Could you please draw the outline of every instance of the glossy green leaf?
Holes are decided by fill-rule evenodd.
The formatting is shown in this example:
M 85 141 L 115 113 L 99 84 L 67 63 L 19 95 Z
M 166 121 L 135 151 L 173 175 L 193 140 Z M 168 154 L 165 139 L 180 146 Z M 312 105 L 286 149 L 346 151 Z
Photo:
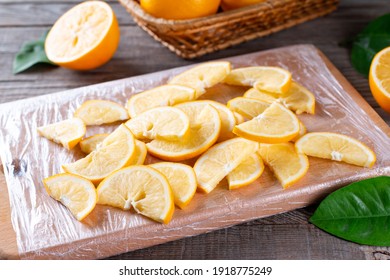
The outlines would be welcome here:
M 13 65 L 13 73 L 16 74 L 26 70 L 39 63 L 43 63 L 50 64 L 54 65 L 54 63 L 49 60 L 46 55 L 44 47 L 45 40 L 48 32 L 47 32 L 38 40 L 25 43 L 17 54 L 14 60 Z
M 390 246 L 390 177 L 382 176 L 353 183 L 332 193 L 323 200 L 311 218 L 310 222 L 325 231 L 341 238 L 361 244 L 380 246 Z
M 362 32 L 358 34 L 352 44 L 351 59 L 353 65 L 357 71 L 367 76 L 370 68 L 371 62 L 375 54 L 386 47 L 390 46 L 390 14 L 386 14 L 371 22 Z

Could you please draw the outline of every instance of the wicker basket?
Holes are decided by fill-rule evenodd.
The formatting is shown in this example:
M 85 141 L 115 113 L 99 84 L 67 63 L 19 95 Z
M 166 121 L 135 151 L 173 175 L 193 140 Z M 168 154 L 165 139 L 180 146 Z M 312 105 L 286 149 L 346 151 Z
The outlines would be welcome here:
M 160 42 L 181 57 L 191 59 L 253 39 L 267 35 L 293 26 L 298 24 L 327 14 L 335 10 L 338 4 L 338 0 L 271 0 L 258 4 L 238 9 L 225 12 L 221 12 L 211 16 L 188 20 L 167 20 L 153 17 L 142 9 L 137 1 L 133 0 L 118 0 L 122 4 L 133 17 L 137 24 L 147 32 L 155 39 Z

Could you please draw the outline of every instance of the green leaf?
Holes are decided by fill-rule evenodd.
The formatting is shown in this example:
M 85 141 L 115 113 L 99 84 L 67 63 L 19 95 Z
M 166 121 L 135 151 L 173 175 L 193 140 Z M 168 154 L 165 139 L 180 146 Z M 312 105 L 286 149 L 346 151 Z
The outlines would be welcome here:
M 323 200 L 311 218 L 310 222 L 325 231 L 341 238 L 361 244 L 379 246 L 390 246 L 390 177 L 382 176 L 353 183 L 332 193 Z
M 355 39 L 352 44 L 351 59 L 353 65 L 357 71 L 367 76 L 370 68 L 371 62 L 375 54 L 386 47 L 390 46 L 390 14 L 386 14 L 371 22 Z
M 26 70 L 35 65 L 39 63 L 43 63 L 56 65 L 48 59 L 45 52 L 44 47 L 45 40 L 48 32 L 47 32 L 38 40 L 25 43 L 17 54 L 14 60 L 13 65 L 13 73 L 16 74 Z

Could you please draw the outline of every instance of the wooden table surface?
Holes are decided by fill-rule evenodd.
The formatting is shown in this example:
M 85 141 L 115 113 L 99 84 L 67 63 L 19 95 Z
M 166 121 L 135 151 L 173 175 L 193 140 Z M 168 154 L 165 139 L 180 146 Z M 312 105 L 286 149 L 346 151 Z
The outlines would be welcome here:
M 380 109 L 371 95 L 367 79 L 355 71 L 349 59 L 349 50 L 339 46 L 340 42 L 354 36 L 373 19 L 390 11 L 390 0 L 341 0 L 337 11 L 328 16 L 308 22 L 265 38 L 258 39 L 194 60 L 183 60 L 155 41 L 135 24 L 131 17 L 117 1 L 108 1 L 115 11 L 121 28 L 121 42 L 115 55 L 109 63 L 94 71 L 80 73 L 50 66 L 40 66 L 18 75 L 12 75 L 12 61 L 23 42 L 39 38 L 55 21 L 58 17 L 75 4 L 82 1 L 70 0 L 0 0 L 0 103 L 46 94 L 73 88 L 157 71 L 190 64 L 278 47 L 295 44 L 312 43 L 322 50 L 385 121 L 390 125 L 390 115 Z M 390 259 L 390 247 L 382 247 L 362 246 L 336 238 L 318 229 L 307 221 L 317 207 L 314 205 L 306 208 L 254 221 L 229 228 L 152 247 L 112 257 L 111 259 Z

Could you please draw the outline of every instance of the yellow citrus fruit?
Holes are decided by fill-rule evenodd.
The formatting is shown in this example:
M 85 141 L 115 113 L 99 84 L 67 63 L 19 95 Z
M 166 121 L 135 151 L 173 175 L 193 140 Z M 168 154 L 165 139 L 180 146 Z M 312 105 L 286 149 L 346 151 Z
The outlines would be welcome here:
M 147 166 L 137 165 L 121 169 L 111 174 L 100 183 L 97 189 L 98 199 L 98 204 L 106 205 L 128 210 L 132 208 L 138 213 L 161 223 L 167 223 L 171 220 L 174 210 L 174 200 L 171 188 L 168 181 L 165 176 L 155 169 Z
M 87 70 L 96 68 L 109 61 L 114 54 L 119 43 L 120 32 L 117 20 L 113 11 L 109 5 L 102 1 L 87 1 L 77 5 L 68 11 L 58 19 L 51 29 L 47 36 L 45 43 L 45 51 L 49 59 L 56 64 L 68 68 L 76 70 Z
M 311 132 L 313 133 L 308 133 L 301 137 L 295 144 L 297 151 L 306 155 L 311 156 L 345 162 L 354 165 L 366 167 L 372 167 L 376 160 L 376 155 L 369 147 L 357 140 L 351 137 L 336 133 L 322 132 Z
M 258 152 L 264 161 L 264 162 L 271 170 L 282 185 L 284 189 L 285 188 L 289 187 L 303 177 L 307 173 L 309 166 L 309 162 L 307 156 L 296 151 L 294 145 L 291 143 L 280 143 L 278 144 L 260 144 L 260 148 Z
M 386 111 L 390 114 L 390 47 L 387 47 L 375 55 L 374 59 L 372 61 L 369 74 L 369 83 L 371 91 L 375 99 L 380 106 Z
M 307 129 L 305 125 L 299 120 L 299 132 L 297 136 L 291 140 L 289 141 L 295 142 L 301 137 L 307 133 Z
M 176 104 L 185 102 L 190 101 L 195 99 L 195 90 L 191 88 L 183 86 L 177 85 L 163 85 L 137 94 L 132 96 L 128 101 L 126 106 L 128 110 L 130 116 L 133 118 L 146 111 L 153 108 L 164 106 L 172 106 Z
M 270 102 L 254 99 L 253 98 L 237 97 L 238 98 L 231 99 L 227 104 L 228 108 L 233 111 L 240 114 L 241 115 L 245 118 L 248 119 L 252 119 L 263 113 L 271 104 Z
M 103 133 L 101 134 L 96 134 L 92 136 L 86 138 L 80 141 L 80 143 L 79 143 L 81 151 L 87 154 L 91 153 L 92 151 L 96 150 L 97 146 L 101 144 L 105 138 L 110 134 L 106 133 Z
M 99 182 L 110 174 L 119 169 L 130 164 L 135 156 L 135 144 L 134 137 L 130 130 L 126 126 L 122 124 L 106 138 L 103 141 L 97 148 L 85 157 L 74 162 L 62 166 L 65 172 L 79 175 L 88 179 L 95 183 Z
M 97 200 L 97 195 L 95 187 L 90 181 L 82 177 L 75 175 L 64 173 L 62 174 L 58 174 L 47 178 L 43 180 L 45 188 L 49 195 L 60 202 L 67 207 L 72 214 L 76 219 L 80 221 L 84 219 L 95 207 Z
M 278 67 L 260 66 L 254 66 L 252 67 L 248 67 L 238 68 L 231 71 L 229 75 L 225 78 L 224 82 L 231 85 L 246 86 L 252 86 L 257 89 L 266 91 L 273 92 L 280 94 L 287 92 L 291 86 L 292 76 L 290 72 L 284 69 Z
M 118 121 L 123 121 L 129 119 L 129 116 L 126 109 L 121 105 L 111 101 L 103 100 L 88 100 L 81 105 L 75 112 L 74 116 L 80 118 L 87 125 L 98 125 L 112 123 Z
M 167 179 L 170 185 L 173 192 L 174 200 L 175 205 L 176 205 L 182 209 L 190 203 L 195 194 L 197 187 L 196 175 L 192 167 L 184 164 L 179 163 L 165 162 L 161 162 L 149 165 L 149 166 L 157 170 L 164 175 Z
M 239 125 L 236 125 L 233 132 L 239 136 L 252 140 L 264 143 L 278 143 L 287 142 L 295 138 L 299 133 L 300 128 L 299 121 L 296 115 L 282 105 L 273 102 L 264 112 L 252 119 Z
M 217 12 L 219 5 L 221 0 L 188 0 L 184 1 L 180 0 L 140 0 L 140 4 L 143 9 L 148 13 L 155 17 L 167 19 L 177 20 L 181 20 L 190 19 L 207 16 L 214 14 Z
M 271 103 L 276 101 L 279 102 L 297 114 L 300 114 L 304 112 L 311 114 L 315 114 L 315 98 L 313 94 L 308 90 L 304 87 L 296 82 L 292 81 L 290 88 L 285 94 L 274 93 L 258 90 L 254 88 L 248 90 L 244 95 L 244 97 L 252 98 L 257 99 L 264 101 L 271 102 Z
M 146 145 L 144 142 L 137 140 L 135 140 L 135 149 L 133 159 L 130 161 L 129 165 L 140 165 L 144 164 L 147 154 L 147 150 Z
M 194 166 L 194 171 L 195 171 L 198 183 L 198 187 L 203 191 L 207 193 L 211 192 L 218 184 L 221 180 L 231 172 L 248 157 L 252 154 L 256 152 L 259 147 L 259 143 L 238 137 L 220 143 L 212 147 L 199 157 Z
M 224 11 L 226 11 L 240 8 L 255 4 L 260 3 L 267 1 L 268 0 L 222 0 L 221 2 L 221 6 Z
M 137 139 L 163 139 L 171 141 L 177 141 L 185 138 L 189 131 L 189 119 L 183 111 L 174 107 L 164 106 L 166 107 L 157 107 L 144 112 L 132 119 L 128 120 L 125 124 L 131 131 Z
M 156 139 L 147 144 L 147 148 L 149 153 L 161 159 L 171 161 L 180 161 L 196 157 L 204 152 L 216 142 L 219 136 L 221 125 L 221 121 L 217 110 L 212 106 L 206 102 L 198 101 L 191 102 L 188 102 L 175 105 L 175 107 L 183 111 L 188 117 L 190 121 L 190 130 L 188 136 L 184 139 L 180 141 L 169 141 L 161 139 Z
M 66 149 L 70 150 L 71 149 L 78 144 L 86 132 L 86 127 L 82 120 L 78 118 L 72 118 L 66 120 L 44 126 L 38 127 L 37 130 L 40 135 L 59 144 L 63 145 Z
M 203 94 L 207 91 L 205 90 L 223 81 L 231 71 L 231 66 L 230 62 L 222 61 L 213 62 L 203 63 L 191 68 L 172 78 L 169 82 L 169 84 L 174 84 L 186 86 L 192 88 L 196 90 L 195 99 L 199 98 Z
M 236 112 L 233 112 L 236 122 L 236 125 L 243 123 L 245 120 L 244 116 L 243 116 L 240 114 Z
M 260 177 L 264 170 L 264 165 L 262 159 L 256 152 L 248 157 L 242 162 L 231 172 L 227 176 L 228 185 L 230 190 L 236 189 L 244 186 L 248 185 Z

